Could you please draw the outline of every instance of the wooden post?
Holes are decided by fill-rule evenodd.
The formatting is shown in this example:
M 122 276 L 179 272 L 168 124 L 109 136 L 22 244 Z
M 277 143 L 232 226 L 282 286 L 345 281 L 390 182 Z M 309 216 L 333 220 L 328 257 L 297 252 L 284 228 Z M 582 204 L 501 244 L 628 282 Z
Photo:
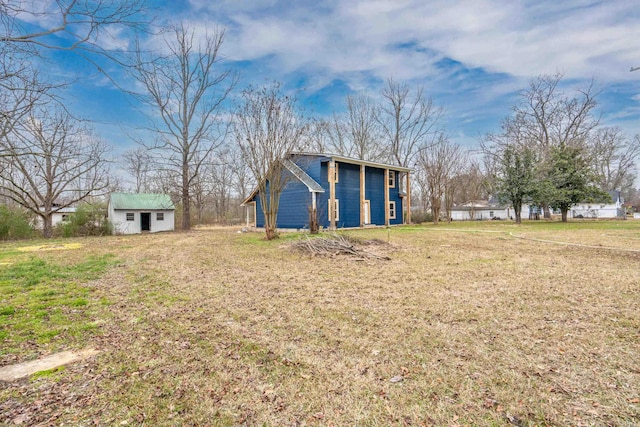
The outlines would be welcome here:
M 328 174 L 328 178 L 330 186 L 330 193 L 329 204 L 328 211 L 329 209 L 330 230 L 336 230 L 335 205 L 335 177 L 336 165 L 333 159 L 329 163 Z
M 406 219 L 406 223 L 409 224 L 411 223 L 411 193 L 410 176 L 410 172 L 406 172 L 406 200 L 407 210 Z
M 360 167 L 360 228 L 364 227 L 366 218 L 365 217 L 365 211 L 364 207 L 365 201 L 365 166 L 363 163 Z
M 385 225 L 388 226 L 390 225 L 389 208 L 389 169 L 385 169 L 384 172 L 384 196 L 385 204 L 384 208 L 385 216 Z

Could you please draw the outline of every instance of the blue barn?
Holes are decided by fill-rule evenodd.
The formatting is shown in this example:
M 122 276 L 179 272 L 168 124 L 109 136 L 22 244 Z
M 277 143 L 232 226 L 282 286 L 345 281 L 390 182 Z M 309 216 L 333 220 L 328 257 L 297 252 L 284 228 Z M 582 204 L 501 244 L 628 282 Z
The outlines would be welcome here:
M 310 211 L 315 211 L 319 225 L 326 229 L 362 227 L 369 225 L 397 225 L 406 223 L 403 211 L 407 213 L 406 221 L 410 222 L 410 169 L 397 166 L 366 161 L 330 154 L 318 154 L 296 153 L 284 160 L 285 172 L 288 176 L 288 181 L 281 195 L 277 219 L 277 227 L 283 229 L 309 229 Z M 253 210 L 256 227 L 264 227 L 264 215 L 261 208 L 259 195 L 257 189 L 241 204 Z

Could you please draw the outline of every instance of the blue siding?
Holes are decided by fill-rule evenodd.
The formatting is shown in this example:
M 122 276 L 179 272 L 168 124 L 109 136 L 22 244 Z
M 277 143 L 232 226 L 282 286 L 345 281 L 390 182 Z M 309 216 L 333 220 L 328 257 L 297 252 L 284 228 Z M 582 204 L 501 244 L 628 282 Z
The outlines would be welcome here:
M 319 223 L 322 227 L 326 228 L 330 226 L 328 216 L 328 203 L 330 195 L 330 187 L 328 181 L 328 161 L 324 160 L 326 161 L 319 162 L 319 168 L 320 172 L 319 176 L 316 180 L 323 188 L 326 192 L 318 194 L 318 213 Z
M 336 224 L 338 228 L 347 227 L 356 227 L 360 226 L 360 166 L 346 163 L 338 163 L 338 181 L 335 186 L 335 196 L 339 201 L 339 219 Z
M 358 227 L 360 223 L 360 165 L 338 162 L 338 183 L 336 183 L 336 197 L 339 201 L 339 219 L 336 224 L 338 228 L 347 227 Z M 312 201 L 312 195 L 304 184 L 296 180 L 289 183 L 281 195 L 277 226 L 281 228 L 308 228 L 309 220 L 309 211 Z M 328 180 L 328 165 L 331 158 L 324 156 L 300 155 L 292 159 L 313 179 L 326 191 L 317 195 L 317 204 L 319 225 L 326 228 L 330 226 L 328 218 L 328 203 L 330 196 L 330 188 Z M 384 191 L 387 184 L 384 179 L 384 169 L 368 166 L 365 169 L 365 199 L 370 200 L 370 208 L 371 224 L 378 225 L 385 225 L 385 210 Z M 399 192 L 400 173 L 396 172 L 396 186 L 389 189 L 389 199 L 396 202 L 396 218 L 389 220 L 391 224 L 403 224 L 402 201 Z M 259 198 L 256 195 L 256 225 L 264 228 L 264 219 Z
M 390 219 L 390 224 L 394 225 L 403 224 L 402 199 L 399 192 L 400 182 L 400 173 L 396 171 L 395 174 L 396 175 L 395 180 L 395 188 L 389 188 L 389 198 L 390 202 L 395 200 L 396 204 L 396 219 Z
M 365 172 L 365 198 L 370 201 L 370 210 L 371 224 L 380 225 L 385 225 L 385 211 L 384 188 L 385 183 L 384 178 L 384 170 L 379 168 L 366 167 Z
M 312 203 L 311 194 L 306 186 L 297 180 L 288 182 L 280 197 L 278 214 L 277 219 L 277 228 L 308 228 L 309 218 L 308 208 Z M 265 223 L 264 219 L 264 215 L 259 195 L 254 198 L 256 202 L 256 227 L 264 227 Z
M 277 220 L 277 226 L 281 228 L 309 228 L 309 209 L 312 203 L 311 194 L 306 186 L 299 181 L 290 181 L 286 186 L 280 197 L 280 201 Z

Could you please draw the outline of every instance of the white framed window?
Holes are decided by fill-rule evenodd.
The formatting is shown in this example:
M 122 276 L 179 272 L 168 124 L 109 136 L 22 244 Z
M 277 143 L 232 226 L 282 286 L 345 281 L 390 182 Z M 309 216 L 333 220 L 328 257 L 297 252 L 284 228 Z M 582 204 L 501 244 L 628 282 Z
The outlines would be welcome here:
M 391 188 L 395 188 L 396 184 L 396 172 L 394 171 L 389 171 L 388 176 L 388 187 Z
M 70 220 L 70 216 L 66 214 L 63 214 L 62 217 L 62 222 L 69 222 Z
M 338 221 L 339 219 L 339 200 L 337 199 L 335 199 L 334 212 L 334 217 L 335 221 Z M 329 213 L 328 220 L 331 221 L 331 219 L 330 210 Z M 330 205 L 330 200 L 329 203 Z
M 159 211 L 156 215 L 156 220 L 159 221 L 163 221 L 164 219 L 164 213 L 160 212 Z
M 389 204 L 389 219 L 396 219 L 396 202 L 394 201 L 390 201 Z
M 134 213 L 126 213 L 126 221 L 134 221 Z

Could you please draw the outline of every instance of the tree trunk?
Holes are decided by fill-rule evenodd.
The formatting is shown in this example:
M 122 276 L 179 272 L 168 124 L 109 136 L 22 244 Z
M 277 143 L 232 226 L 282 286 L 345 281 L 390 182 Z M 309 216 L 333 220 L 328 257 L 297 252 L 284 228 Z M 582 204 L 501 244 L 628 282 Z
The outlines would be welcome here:
M 189 231 L 191 227 L 190 214 L 190 204 L 189 181 L 189 171 L 188 164 L 186 161 L 183 163 L 182 178 L 182 201 L 183 207 L 182 230 L 185 231 Z
M 567 222 L 568 210 L 569 209 L 562 209 L 561 212 L 562 218 L 562 222 Z
M 522 202 L 520 201 L 516 201 L 516 203 L 513 203 L 513 207 L 515 216 L 515 220 L 516 224 L 521 224 L 521 218 Z
M 52 236 L 52 217 L 51 213 L 49 213 L 42 217 L 43 221 L 43 237 L 46 238 L 51 238 Z
M 440 208 L 432 207 L 432 211 L 433 219 L 432 219 L 434 224 L 438 224 L 439 222 Z

